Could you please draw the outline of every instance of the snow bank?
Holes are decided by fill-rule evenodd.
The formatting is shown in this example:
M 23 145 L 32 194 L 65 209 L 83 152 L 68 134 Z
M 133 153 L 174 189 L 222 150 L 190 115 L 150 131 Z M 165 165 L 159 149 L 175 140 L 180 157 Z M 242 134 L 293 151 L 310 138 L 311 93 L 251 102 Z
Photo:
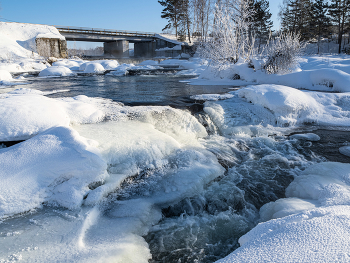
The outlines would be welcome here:
M 85 96 L 78 96 L 66 101 L 57 99 L 48 98 L 39 94 L 2 94 L 0 97 L 0 115 L 2 116 L 0 120 L 0 141 L 25 140 L 49 128 L 56 126 L 68 126 L 72 123 L 91 123 L 100 121 L 104 116 L 103 112 L 99 110 L 92 104 L 84 102 Z
M 27 141 L 6 149 L 0 150 L 0 164 L 2 168 L 0 172 L 1 183 L 0 190 L 0 218 L 27 211 L 39 207 L 44 202 L 51 204 L 57 204 L 71 209 L 79 207 L 82 203 L 84 197 L 89 191 L 88 185 L 94 182 L 101 181 L 105 176 L 106 165 L 99 155 L 97 149 L 75 131 L 66 127 L 56 127 L 48 130 L 38 135 Z
M 273 85 L 261 85 L 249 86 L 236 91 L 230 92 L 233 96 L 221 101 L 207 101 L 204 105 L 204 110 L 209 116 L 223 134 L 228 136 L 240 134 L 256 135 L 261 134 L 269 134 L 275 132 L 281 131 L 287 127 L 291 127 L 306 124 L 340 126 L 350 126 L 350 95 L 347 93 L 326 93 L 303 91 L 284 86 L 271 84 Z M 310 135 L 308 140 L 317 140 L 317 137 Z M 296 135 L 299 140 L 301 135 Z
M 308 89 L 313 90 L 344 92 L 350 92 L 350 74 L 344 72 L 338 69 L 325 68 L 321 69 L 308 70 L 282 75 L 271 76 L 271 81 L 267 76 L 265 80 L 261 80 L 260 83 L 273 83 L 291 86 L 291 87 Z
M 48 68 L 47 68 L 43 70 L 39 73 L 39 77 L 52 77 L 61 76 L 59 77 L 66 76 L 70 76 L 75 74 L 68 68 L 64 66 L 53 66 Z
M 284 85 L 295 88 L 299 88 L 311 90 L 331 91 L 340 92 L 350 92 L 350 58 L 336 57 L 334 56 L 330 58 L 324 57 L 304 57 L 301 60 L 301 68 L 297 69 L 293 72 L 282 75 L 272 74 L 267 74 L 259 68 L 259 64 L 256 65 L 256 71 L 245 63 L 228 64 L 219 70 L 210 66 L 202 72 L 198 78 L 191 80 L 190 84 L 199 85 L 212 85 L 216 82 L 225 85 L 235 85 L 235 86 L 251 84 L 275 84 Z M 327 59 L 333 61 L 327 63 Z
M 333 206 L 335 207 L 319 208 L 303 213 L 269 221 L 258 225 L 240 239 L 241 247 L 225 258 L 217 261 L 217 263 L 240 262 L 315 262 L 348 262 L 349 258 L 348 253 L 350 245 L 350 228 L 348 223 L 350 219 L 350 210 L 349 206 Z
M 345 262 L 349 260 L 348 253 L 350 245 L 350 228 L 349 224 L 350 216 L 350 164 L 326 162 L 311 166 L 301 173 L 286 189 L 286 198 L 264 205 L 260 210 L 261 220 L 268 222 L 261 223 L 239 239 L 241 247 L 225 258 L 216 262 L 262 262 L 266 261 L 279 262 Z
M 0 37 L 1 41 L 0 46 L 0 59 L 7 60 L 27 58 L 34 56 L 32 55 L 38 56 L 36 48 L 36 43 L 35 41 L 37 37 L 41 37 L 48 36 L 61 39 L 65 39 L 58 31 L 55 27 L 46 25 L 31 24 L 17 23 L 4 22 L 0 22 Z
M 37 71 L 41 71 L 46 68 L 50 66 L 49 64 L 44 61 L 40 60 L 30 59 L 23 59 L 25 58 L 18 60 L 10 60 L 13 62 L 8 62 L 10 61 L 0 63 L 0 70 L 5 70 L 11 72 L 20 72 Z

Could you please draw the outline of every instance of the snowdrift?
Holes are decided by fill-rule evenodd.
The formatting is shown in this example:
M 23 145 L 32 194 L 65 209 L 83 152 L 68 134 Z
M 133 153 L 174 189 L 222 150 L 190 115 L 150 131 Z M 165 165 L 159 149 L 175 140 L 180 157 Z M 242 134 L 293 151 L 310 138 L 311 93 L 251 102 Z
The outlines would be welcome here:
M 17 23 L 0 22 L 0 59 L 5 60 L 14 60 L 33 57 L 33 56 L 37 56 L 36 42 L 36 38 L 50 37 L 51 38 L 65 39 L 58 31 L 55 27 L 46 25 Z

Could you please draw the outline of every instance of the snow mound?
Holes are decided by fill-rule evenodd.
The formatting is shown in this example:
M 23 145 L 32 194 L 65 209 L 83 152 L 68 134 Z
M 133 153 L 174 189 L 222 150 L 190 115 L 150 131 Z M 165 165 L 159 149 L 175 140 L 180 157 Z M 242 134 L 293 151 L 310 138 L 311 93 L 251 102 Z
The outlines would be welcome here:
M 72 209 L 78 207 L 82 204 L 84 196 L 90 191 L 88 185 L 94 182 L 101 181 L 105 176 L 106 163 L 102 159 L 99 154 L 97 149 L 90 144 L 92 143 L 82 137 L 75 131 L 70 128 L 64 127 L 56 127 L 38 135 L 27 141 L 6 149 L 0 150 L 0 164 L 2 168 L 0 172 L 1 183 L 0 188 L 0 218 L 28 211 L 41 206 L 44 201 L 50 204 L 57 205 Z
M 83 101 L 86 100 L 86 96 L 78 96 L 73 98 L 67 99 L 67 101 L 49 98 L 34 92 L 34 94 L 29 93 L 21 94 L 4 94 L 0 96 L 0 115 L 2 116 L 0 120 L 0 141 L 25 140 L 49 128 L 56 126 L 68 126 L 72 123 L 92 123 L 97 122 L 103 119 L 104 113 L 96 108 L 93 104 Z
M 260 209 L 261 221 L 265 221 L 290 215 L 309 210 L 314 208 L 323 206 L 346 205 L 350 205 L 350 164 L 335 163 L 331 162 L 327 162 L 313 165 L 308 168 L 295 178 L 293 182 L 286 189 L 286 198 L 277 200 L 277 201 L 266 204 Z
M 105 70 L 112 70 L 118 67 L 119 66 L 119 62 L 116 60 L 98 60 L 100 61 L 95 61 L 97 62 L 103 66 Z
M 303 199 L 309 199 L 318 201 L 322 206 L 341 205 L 350 205 L 350 164 L 328 162 L 324 163 L 318 164 L 309 167 L 288 186 L 286 190 L 286 197 L 295 197 Z
M 71 70 L 78 71 L 80 67 L 80 65 L 84 63 L 82 60 L 74 60 L 62 59 L 55 62 L 51 65 L 54 66 L 61 66 L 69 68 Z
M 55 27 L 46 25 L 30 24 L 20 23 L 0 22 L 0 59 L 7 60 L 32 57 L 33 55 L 38 56 L 36 46 L 36 38 L 48 36 L 65 40 L 64 38 L 58 31 Z
M 39 73 L 39 77 L 43 77 L 64 76 L 70 76 L 75 74 L 68 68 L 64 66 L 53 66 L 48 68 L 47 68 L 43 70 Z
M 100 73 L 105 71 L 105 68 L 99 63 L 88 63 L 85 68 L 84 71 L 84 73 Z
M 239 96 L 256 105 L 260 105 L 268 109 L 276 116 L 277 122 L 280 125 L 307 121 L 310 115 L 320 115 L 323 111 L 323 106 L 318 103 L 315 99 L 306 93 L 286 86 L 274 85 L 260 85 L 256 86 L 249 86 L 238 91 Z
M 3 81 L 11 81 L 13 79 L 12 76 L 8 71 L 4 70 L 0 70 L 0 82 Z

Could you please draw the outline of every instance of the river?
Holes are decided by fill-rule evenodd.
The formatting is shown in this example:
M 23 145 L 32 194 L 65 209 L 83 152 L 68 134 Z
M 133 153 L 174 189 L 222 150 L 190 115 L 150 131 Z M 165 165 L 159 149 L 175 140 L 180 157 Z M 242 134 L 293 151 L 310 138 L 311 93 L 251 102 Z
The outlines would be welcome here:
M 110 243 L 120 244 L 121 237 L 115 238 L 119 232 L 128 231 L 142 238 L 134 240 L 139 245 L 133 253 L 141 253 L 146 241 L 152 254 L 151 262 L 213 262 L 227 255 L 239 246 L 237 239 L 259 223 L 259 208 L 267 203 L 284 197 L 285 188 L 291 183 L 296 173 L 317 162 L 337 159 L 340 155 L 336 153 L 328 158 L 325 148 L 329 134 L 326 130 L 313 127 L 298 128 L 295 132 L 311 131 L 320 134 L 321 142 L 307 142 L 289 138 L 287 134 L 250 135 L 238 136 L 230 136 L 220 131 L 214 122 L 203 108 L 203 102 L 191 99 L 191 95 L 206 94 L 224 94 L 237 88 L 228 86 L 192 86 L 187 83 L 188 78 L 171 74 L 114 77 L 109 75 L 98 75 L 52 78 L 27 77 L 25 88 L 35 89 L 49 93 L 48 97 L 57 98 L 83 95 L 108 99 L 130 106 L 129 111 L 135 110 L 142 106 L 161 106 L 161 114 L 153 113 L 151 122 L 157 132 L 144 146 L 130 150 L 132 154 L 115 151 L 115 156 L 128 164 L 137 166 L 135 171 L 121 183 L 120 187 L 110 192 L 99 206 L 99 217 L 82 231 L 81 224 L 91 214 L 90 207 L 83 207 L 78 211 L 72 211 L 44 204 L 41 208 L 26 214 L 17 216 L 0 222 L 0 255 L 6 255 L 8 260 L 18 260 L 23 258 L 27 262 L 46 260 L 59 263 L 63 260 L 80 260 L 77 250 L 69 248 L 77 236 L 83 235 L 87 244 L 93 247 L 89 253 L 95 249 L 108 255 Z M 122 134 L 127 142 L 141 142 L 143 133 L 152 133 L 154 129 L 133 120 L 126 121 L 123 125 L 107 123 L 76 126 L 75 128 L 82 136 L 96 140 L 102 145 L 106 145 L 113 132 Z M 181 125 L 181 120 L 189 121 L 191 128 L 198 123 L 205 134 L 192 138 L 168 132 L 169 125 Z M 110 174 L 125 172 L 127 169 L 117 162 L 110 161 L 108 170 Z M 150 151 L 152 147 L 175 148 L 161 157 L 154 157 Z M 182 146 L 173 146 L 171 140 L 164 142 L 166 146 L 159 146 L 163 134 L 171 134 Z M 339 138 L 334 149 L 350 139 L 346 132 L 339 131 L 334 137 Z M 162 185 L 166 185 L 174 195 L 162 190 Z M 178 111 L 172 112 L 165 106 L 170 106 Z M 343 156 L 343 162 L 349 162 L 349 158 Z M 124 230 L 137 226 L 138 230 Z M 190 114 L 196 119 L 188 120 Z M 119 247 L 121 253 L 128 253 Z M 58 254 L 59 249 L 65 256 Z M 259 129 L 253 125 L 250 129 Z M 0 258 L 0 263 L 6 261 Z M 100 187 L 96 185 L 92 189 Z

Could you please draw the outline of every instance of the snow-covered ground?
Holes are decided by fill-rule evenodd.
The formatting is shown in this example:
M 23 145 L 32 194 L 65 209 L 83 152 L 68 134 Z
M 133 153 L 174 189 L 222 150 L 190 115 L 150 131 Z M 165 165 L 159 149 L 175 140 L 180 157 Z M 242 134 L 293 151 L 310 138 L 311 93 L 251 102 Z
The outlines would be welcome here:
M 0 144 L 0 262 L 147 262 L 152 258 L 151 251 L 163 256 L 194 254 L 199 257 L 207 251 L 216 260 L 222 249 L 227 256 L 216 262 L 350 262 L 350 164 L 326 162 L 311 153 L 307 157 L 302 151 L 302 146 L 319 141 L 321 137 L 311 132 L 287 136 L 296 129 L 313 126 L 350 128 L 350 57 L 333 55 L 321 56 L 306 56 L 300 59 L 300 66 L 293 71 L 282 75 L 267 74 L 258 69 L 258 60 L 255 70 L 244 64 L 231 65 L 219 72 L 212 69 L 209 62 L 199 58 L 184 60 L 145 61 L 139 64 L 120 64 L 115 60 L 86 61 L 79 59 L 59 59 L 51 65 L 42 63 L 28 48 L 39 34 L 57 34 L 51 27 L 35 26 L 26 33 L 19 28 L 8 30 L 1 29 L 6 24 L 0 23 L 1 50 L 6 49 L 0 65 L 0 87 L 5 89 L 0 95 L 0 142 L 24 141 L 10 147 Z M 125 76 L 130 69 L 159 69 L 163 66 L 179 66 L 182 70 L 176 75 L 196 77 L 188 80 L 191 84 L 245 86 L 225 94 L 200 94 L 193 96 L 194 100 L 205 101 L 202 115 L 194 117 L 190 112 L 166 106 L 128 106 L 107 99 L 88 97 L 83 94 L 69 98 L 51 98 L 43 91 L 7 86 L 16 85 L 26 80 L 14 78 L 10 73 L 35 70 L 40 72 L 39 77 L 68 77 L 78 73 L 93 74 L 109 73 L 113 78 Z M 338 149 L 344 155 L 350 156 L 349 144 Z

